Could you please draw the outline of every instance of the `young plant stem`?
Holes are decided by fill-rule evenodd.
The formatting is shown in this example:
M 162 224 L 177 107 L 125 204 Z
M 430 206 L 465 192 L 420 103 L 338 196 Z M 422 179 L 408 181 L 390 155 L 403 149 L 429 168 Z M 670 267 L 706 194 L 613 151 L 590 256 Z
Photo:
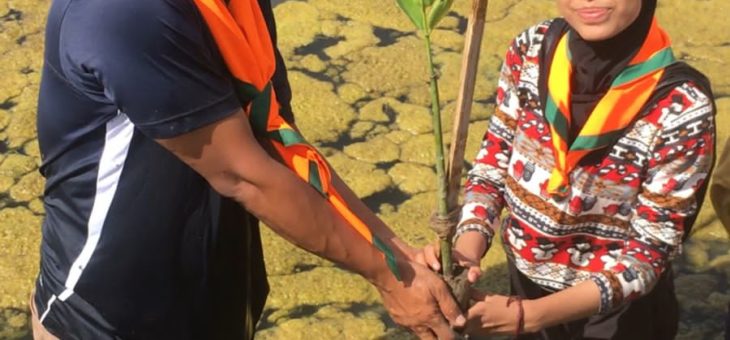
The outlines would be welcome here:
M 444 153 L 440 109 L 440 104 L 438 88 L 438 80 L 433 59 L 433 54 L 431 45 L 430 34 L 425 34 L 424 38 L 430 75 L 430 85 L 431 105 L 435 152 L 436 157 L 435 163 L 437 182 L 437 193 L 438 209 L 436 213 L 442 218 L 448 217 L 447 194 L 447 183 L 444 160 Z M 447 237 L 440 237 L 440 245 L 442 270 L 444 277 L 452 277 L 452 260 L 451 255 L 452 247 L 451 240 Z

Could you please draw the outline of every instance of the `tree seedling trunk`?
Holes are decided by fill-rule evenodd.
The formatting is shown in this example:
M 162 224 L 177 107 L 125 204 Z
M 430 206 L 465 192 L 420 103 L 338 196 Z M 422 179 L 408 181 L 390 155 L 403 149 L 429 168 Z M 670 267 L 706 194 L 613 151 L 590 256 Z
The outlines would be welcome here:
M 463 310 L 468 309 L 469 297 L 469 288 L 466 269 L 452 262 L 452 239 L 455 223 L 454 212 L 458 210 L 458 198 L 460 189 L 464 158 L 464 150 L 466 142 L 481 42 L 484 28 L 488 0 L 473 0 L 465 37 L 461 74 L 461 82 L 454 122 L 453 137 L 449 153 L 448 170 L 445 163 L 438 83 L 438 74 L 433 59 L 433 50 L 431 44 L 431 31 L 451 8 L 453 0 L 397 0 L 398 4 L 421 33 L 424 40 L 428 66 L 435 154 L 434 166 L 436 171 L 437 189 L 437 209 L 431 225 L 439 236 L 442 275 Z

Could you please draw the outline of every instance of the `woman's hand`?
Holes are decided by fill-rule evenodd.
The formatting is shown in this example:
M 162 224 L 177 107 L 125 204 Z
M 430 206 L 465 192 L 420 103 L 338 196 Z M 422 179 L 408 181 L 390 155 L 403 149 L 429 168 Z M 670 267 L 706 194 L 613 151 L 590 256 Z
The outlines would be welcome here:
M 537 308 L 536 300 L 520 300 L 500 295 L 491 295 L 480 292 L 473 291 L 472 298 L 474 303 L 467 313 L 467 323 L 465 329 L 467 334 L 480 336 L 491 335 L 513 335 L 536 332 L 543 328 L 540 324 L 540 314 Z
M 574 286 L 537 299 L 529 300 L 522 300 L 523 333 L 534 333 L 548 327 L 585 318 L 594 315 L 598 312 L 600 297 L 600 289 L 593 280 L 587 280 Z M 516 334 L 520 323 L 519 302 L 514 301 L 508 305 L 509 296 L 489 295 L 481 292 L 473 291 L 472 296 L 473 304 L 467 314 L 467 324 L 465 328 L 467 334 L 479 335 L 496 334 Z
M 468 269 L 467 277 L 468 281 L 473 284 L 478 280 L 481 275 L 480 262 L 481 257 L 486 247 L 486 241 L 480 233 L 474 232 L 467 232 L 458 238 L 452 252 L 454 261 L 459 265 Z M 421 252 L 416 255 L 415 260 L 437 272 L 441 270 L 440 253 L 440 249 L 439 242 L 437 241 L 424 247 Z

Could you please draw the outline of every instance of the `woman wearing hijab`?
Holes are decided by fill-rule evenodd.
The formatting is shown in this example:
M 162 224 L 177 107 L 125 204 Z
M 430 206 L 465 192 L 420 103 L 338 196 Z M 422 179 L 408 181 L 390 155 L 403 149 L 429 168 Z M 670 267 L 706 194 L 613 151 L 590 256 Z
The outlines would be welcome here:
M 476 303 L 469 309 L 467 332 L 474 334 L 518 334 L 520 339 L 672 339 L 677 332 L 678 312 L 670 261 L 675 257 L 698 212 L 712 165 L 714 144 L 714 105 L 707 78 L 687 65 L 675 60 L 668 36 L 654 17 L 657 0 L 556 0 L 563 19 L 554 19 L 530 28 L 513 40 L 506 54 L 497 91 L 497 108 L 468 178 L 463 207 L 455 238 L 455 255 L 462 265 L 469 266 L 469 281 L 474 282 L 479 274 L 478 261 L 488 250 L 495 232 L 500 232 L 508 260 L 512 296 L 475 296 Z M 427 261 L 438 270 L 433 246 L 424 250 Z M 499 219 L 503 208 L 508 209 L 505 217 Z

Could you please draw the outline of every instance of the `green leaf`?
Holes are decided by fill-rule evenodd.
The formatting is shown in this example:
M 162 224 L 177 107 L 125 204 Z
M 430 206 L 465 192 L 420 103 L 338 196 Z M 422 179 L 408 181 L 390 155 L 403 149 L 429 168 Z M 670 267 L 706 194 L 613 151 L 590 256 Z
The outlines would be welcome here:
M 453 0 L 433 0 L 433 3 L 430 9 L 428 17 L 428 23 L 427 28 L 431 29 L 435 28 L 444 16 L 449 12 L 453 3 Z
M 414 24 L 419 30 L 424 31 L 424 2 L 430 2 L 434 0 L 396 0 L 398 5 Z

